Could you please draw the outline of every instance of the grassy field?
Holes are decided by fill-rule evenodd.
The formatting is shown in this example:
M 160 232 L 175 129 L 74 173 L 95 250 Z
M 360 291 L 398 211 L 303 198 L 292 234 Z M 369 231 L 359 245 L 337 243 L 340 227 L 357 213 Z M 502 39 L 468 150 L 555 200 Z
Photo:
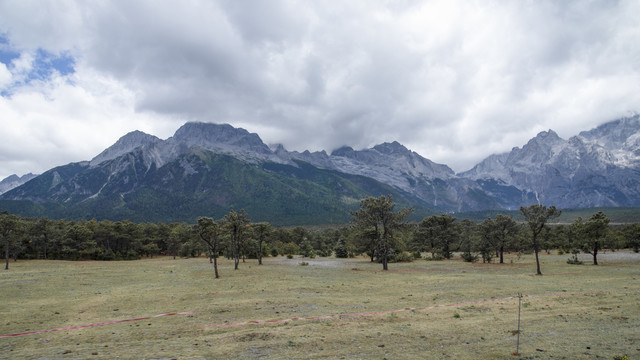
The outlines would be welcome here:
M 163 258 L 126 262 L 19 261 L 0 274 L 0 335 L 11 334 L 192 311 L 192 315 L 173 315 L 107 325 L 21 336 L 0 338 L 0 359 L 82 359 L 86 358 L 125 359 L 288 359 L 292 358 L 397 359 L 409 358 L 430 359 L 547 359 L 612 359 L 614 355 L 626 354 L 632 359 L 640 358 L 640 255 L 629 253 L 609 253 L 601 256 L 599 266 L 566 264 L 567 255 L 542 255 L 542 276 L 534 276 L 535 264 L 531 256 L 510 255 L 504 264 L 470 264 L 457 260 L 434 262 L 419 260 L 412 263 L 390 264 L 389 272 L 382 272 L 380 264 L 370 264 L 367 258 L 345 259 L 326 258 L 306 259 L 267 258 L 260 267 L 255 260 L 248 260 L 235 272 L 231 261 L 221 260 L 221 279 L 213 280 L 213 270 L 207 259 L 181 259 Z M 520 354 L 515 357 L 518 302 L 517 298 L 471 304 L 467 303 L 515 296 L 519 293 L 529 295 L 522 298 Z M 331 315 L 325 319 L 251 323 L 225 326 L 204 326 L 258 320 L 281 320 Z M 357 316 L 339 316 L 424 307 L 451 305 L 426 309 Z

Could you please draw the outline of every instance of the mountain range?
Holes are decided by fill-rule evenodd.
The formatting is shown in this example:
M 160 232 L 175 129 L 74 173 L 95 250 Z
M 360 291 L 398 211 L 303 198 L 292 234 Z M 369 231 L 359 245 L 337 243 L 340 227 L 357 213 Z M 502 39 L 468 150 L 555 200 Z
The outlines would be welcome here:
M 489 210 L 510 210 L 537 203 L 565 208 L 640 206 L 640 115 L 635 115 L 613 121 L 565 140 L 551 130 L 540 133 L 521 148 L 517 147 L 506 153 L 491 155 L 471 169 L 457 174 L 446 165 L 434 163 L 397 142 L 379 144 L 369 149 L 357 150 L 346 146 L 331 152 L 288 151 L 281 145 L 267 146 L 257 134 L 226 124 L 189 122 L 179 128 L 172 137 L 164 140 L 137 130 L 125 135 L 91 160 L 57 167 L 35 177 L 0 195 L 0 209 L 28 216 L 123 219 L 138 221 L 193 221 L 201 215 L 220 217 L 232 209 L 244 208 L 255 221 L 268 221 L 277 225 L 345 223 L 363 197 L 392 194 L 399 206 L 412 206 L 418 218 L 432 213 Z M 14 185 L 20 182 L 11 177 Z

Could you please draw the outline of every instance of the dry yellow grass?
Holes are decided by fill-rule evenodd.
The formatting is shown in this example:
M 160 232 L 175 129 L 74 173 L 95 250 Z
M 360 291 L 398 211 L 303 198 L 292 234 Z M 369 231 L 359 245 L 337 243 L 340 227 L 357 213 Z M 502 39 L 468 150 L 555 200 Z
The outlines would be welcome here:
M 194 315 L 176 315 L 101 326 L 0 339 L 0 358 L 202 359 L 377 358 L 399 359 L 406 358 L 461 359 L 474 358 L 609 358 L 622 353 L 636 359 L 640 355 L 640 258 L 636 253 L 610 258 L 603 257 L 599 266 L 565 264 L 568 256 L 542 255 L 542 276 L 536 276 L 533 257 L 509 255 L 506 264 L 469 264 L 458 260 L 435 262 L 420 260 L 412 263 L 390 264 L 390 271 L 382 272 L 380 264 L 370 264 L 366 258 L 346 259 L 325 258 L 313 259 L 268 258 L 262 267 L 250 259 L 234 272 L 232 261 L 221 260 L 221 279 L 213 280 L 213 269 L 206 259 L 180 259 L 162 258 L 128 262 L 21 261 L 11 264 L 11 270 L 0 273 L 1 335 L 144 317 L 166 313 L 194 311 Z M 533 295 L 522 299 L 520 356 L 516 356 L 517 298 L 472 304 L 466 302 L 511 297 L 519 293 Z M 210 325 L 258 320 L 304 318 L 330 315 L 327 319 L 206 327 Z M 350 317 L 340 315 L 434 306 L 453 305 L 424 310 L 407 310 L 395 313 Z

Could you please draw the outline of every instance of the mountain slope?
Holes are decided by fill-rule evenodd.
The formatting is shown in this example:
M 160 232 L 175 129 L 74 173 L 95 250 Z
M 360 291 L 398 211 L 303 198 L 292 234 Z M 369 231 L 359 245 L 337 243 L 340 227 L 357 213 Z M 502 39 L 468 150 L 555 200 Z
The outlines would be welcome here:
M 9 176 L 1 181 L 0 182 L 0 195 L 27 182 L 28 181 L 38 176 L 31 173 L 29 173 L 19 177 L 15 174 Z
M 244 162 L 228 155 L 214 153 L 205 149 L 195 147 L 159 168 L 146 163 L 143 149 L 139 148 L 118 158 L 106 161 L 97 166 L 91 166 L 86 162 L 67 165 L 50 170 L 31 183 L 4 196 L 4 200 L 29 200 L 53 207 L 54 217 L 85 218 L 129 219 L 135 221 L 181 221 L 194 222 L 198 216 L 222 217 L 232 209 L 245 209 L 254 221 L 268 221 L 276 225 L 342 223 L 350 221 L 349 211 L 359 207 L 359 199 L 369 195 L 393 194 L 398 203 L 404 206 L 418 205 L 418 214 L 427 214 L 426 206 L 417 199 L 369 178 L 320 169 L 301 162 L 296 166 L 268 162 L 257 165 Z
M 523 191 L 534 193 L 538 202 L 548 204 L 556 204 L 563 207 L 626 206 L 640 206 L 640 116 L 636 116 L 610 122 L 590 131 L 584 132 L 567 140 L 563 140 L 552 130 L 540 133 L 521 148 L 514 148 L 511 152 L 497 155 L 492 155 L 467 172 L 458 175 L 467 179 L 488 181 L 513 186 Z
M 105 161 L 114 159 L 120 156 L 130 152 L 139 147 L 150 144 L 161 142 L 162 140 L 152 135 L 136 130 L 127 134 L 122 137 L 113 145 L 106 149 L 91 160 L 90 165 L 92 166 L 96 166 Z
M 24 184 L 0 195 L 0 208 L 17 209 L 25 215 L 76 218 L 130 219 L 137 221 L 194 221 L 200 215 L 222 216 L 232 209 L 245 208 L 254 220 L 263 220 L 282 225 L 315 224 L 349 221 L 349 211 L 355 208 L 363 197 L 392 194 L 400 206 L 414 206 L 417 216 L 437 212 L 454 212 L 496 210 L 517 210 L 520 206 L 538 203 L 560 207 L 640 206 L 640 117 L 636 116 L 608 123 L 565 140 L 551 130 L 540 133 L 521 148 L 513 148 L 511 152 L 490 156 L 468 171 L 456 175 L 447 165 L 436 164 L 396 142 L 379 144 L 370 149 L 356 150 L 346 146 L 331 152 L 289 152 L 281 145 L 270 147 L 264 144 L 258 135 L 226 124 L 187 123 L 166 141 L 138 131 L 127 134 L 92 160 L 54 168 Z

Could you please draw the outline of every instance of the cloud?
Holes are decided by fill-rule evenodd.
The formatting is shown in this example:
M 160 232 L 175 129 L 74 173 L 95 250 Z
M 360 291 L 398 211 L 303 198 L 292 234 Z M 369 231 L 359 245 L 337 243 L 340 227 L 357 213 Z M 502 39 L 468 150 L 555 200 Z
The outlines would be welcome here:
M 4 63 L 0 63 L 0 89 L 4 89 L 5 87 L 9 86 L 12 80 L 12 75 Z
M 21 55 L 5 66 L 15 81 L 29 73 L 39 50 L 73 65 L 74 73 L 57 72 L 36 84 L 26 83 L 11 96 L 0 99 L 5 110 L 2 122 L 72 129 L 42 132 L 39 143 L 55 143 L 66 151 L 39 158 L 37 171 L 70 161 L 90 158 L 133 127 L 165 138 L 185 121 L 193 120 L 231 123 L 257 133 L 268 143 L 283 143 L 289 150 L 332 150 L 344 144 L 363 149 L 385 141 L 398 141 L 429 159 L 452 166 L 457 171 L 465 170 L 492 153 L 507 151 L 522 144 L 542 130 L 553 129 L 565 138 L 636 110 L 640 103 L 640 26 L 635 18 L 640 6 L 636 1 L 555 2 L 551 1 L 523 2 L 410 1 L 391 2 L 351 1 L 343 3 L 277 1 L 250 3 L 231 1 L 212 2 L 195 0 L 185 3 L 151 1 L 91 3 L 55 2 L 36 4 L 21 2 L 0 4 L 0 32 L 8 41 L 1 45 Z M 18 169 L 0 161 L 0 175 Z M 79 145 L 76 137 L 92 139 L 91 145 Z M 0 86 L 8 81 L 0 64 Z M 31 153 L 25 156 L 35 160 L 39 155 Z M 17 132 L 25 132 L 21 125 L 15 125 Z

